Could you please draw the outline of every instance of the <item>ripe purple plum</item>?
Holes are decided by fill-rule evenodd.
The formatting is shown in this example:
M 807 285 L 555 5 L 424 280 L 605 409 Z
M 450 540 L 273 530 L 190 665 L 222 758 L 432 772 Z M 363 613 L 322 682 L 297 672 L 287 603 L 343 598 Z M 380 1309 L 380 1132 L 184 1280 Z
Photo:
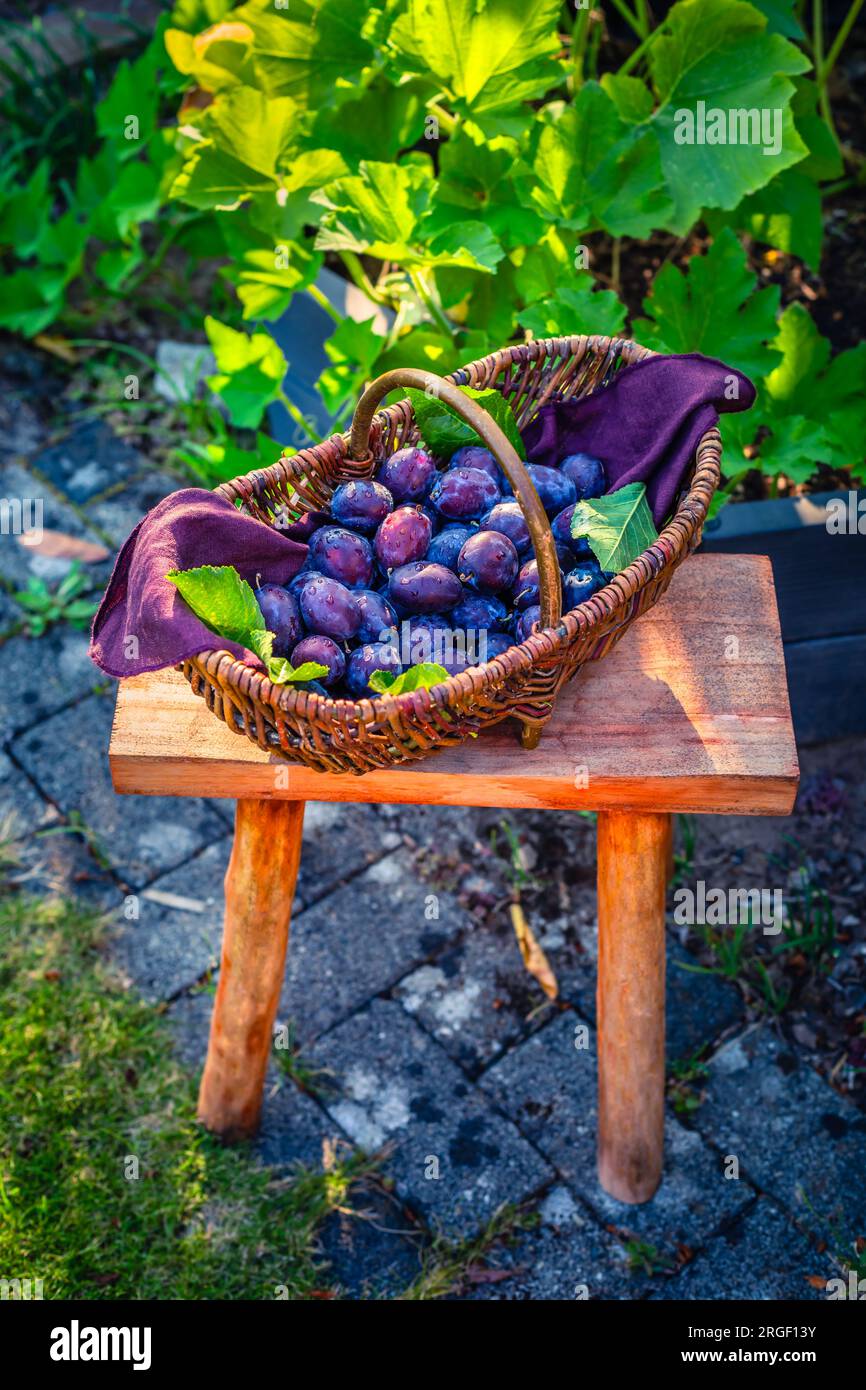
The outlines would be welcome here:
M 494 531 L 506 535 L 512 542 L 520 558 L 524 557 L 530 552 L 532 545 L 530 533 L 520 505 L 513 501 L 504 501 L 496 504 L 481 520 L 480 529 L 484 531 Z
M 459 467 L 447 471 L 438 477 L 430 493 L 430 500 L 441 516 L 449 520 L 465 521 L 479 518 L 500 500 L 500 490 L 496 483 L 482 469 Z
M 361 623 L 355 635 L 360 642 L 373 642 L 386 639 L 381 635 L 397 624 L 397 613 L 384 595 L 371 590 L 360 590 L 355 592 L 355 597 L 361 611 Z
M 378 471 L 378 480 L 391 494 L 395 502 L 421 502 L 428 494 L 438 472 L 433 459 L 423 448 L 407 447 L 397 451 L 384 461 Z
M 340 525 L 367 534 L 372 534 L 393 509 L 394 502 L 391 493 L 379 482 L 368 480 L 353 480 L 337 487 L 331 500 L 331 510 L 334 518 Z
M 487 630 L 503 624 L 507 618 L 507 610 L 504 603 L 497 597 L 478 594 L 467 594 L 449 615 L 451 627 L 469 630 Z
M 381 568 L 387 571 L 424 558 L 432 536 L 433 526 L 431 519 L 418 505 L 400 505 L 384 519 L 376 532 L 374 543 L 375 554 Z
M 369 679 L 376 670 L 384 670 L 397 675 L 402 669 L 395 643 L 388 642 L 367 643 L 355 649 L 349 656 L 346 671 L 346 685 L 353 696 L 360 697 L 375 694 L 370 687 Z
M 328 687 L 341 679 L 345 673 L 346 661 L 343 651 L 330 637 L 320 634 L 313 634 L 302 639 L 295 647 L 291 656 L 292 665 L 296 668 L 307 662 L 319 663 L 327 668 L 327 674 L 318 678 L 323 686 Z
M 608 580 L 596 562 L 578 565 L 566 575 L 563 582 L 563 611 L 568 612 L 583 602 L 605 585 Z
M 417 614 L 446 612 L 456 606 L 463 596 L 463 587 L 455 574 L 441 565 L 422 560 L 401 566 L 392 572 L 389 582 L 389 598 L 399 610 Z
M 462 583 L 479 593 L 492 594 L 511 588 L 521 565 L 515 547 L 507 535 L 491 530 L 484 530 L 477 533 L 467 541 L 461 550 L 458 560 L 458 575 Z
M 515 631 L 518 643 L 524 642 L 532 634 L 535 627 L 540 624 L 541 618 L 540 605 L 534 604 L 522 611 L 516 623 Z
M 486 653 L 485 660 L 489 661 L 501 655 L 515 644 L 512 638 L 507 632 L 491 631 L 486 633 Z
M 601 496 L 606 492 L 608 486 L 606 473 L 603 463 L 598 459 L 585 453 L 576 453 L 565 456 L 559 463 L 559 471 L 574 483 L 576 500 Z
M 266 583 L 256 590 L 255 594 L 265 622 L 265 627 L 274 634 L 273 655 L 287 658 L 289 653 L 301 636 L 303 629 L 300 611 L 296 597 L 285 588 L 276 584 Z
M 428 547 L 426 557 L 430 562 L 441 564 L 450 569 L 456 570 L 458 556 L 463 545 L 475 531 L 473 527 L 457 524 L 445 526 L 438 534 L 434 535 Z
M 571 479 L 558 470 L 541 465 L 529 463 L 526 470 L 549 517 L 553 517 L 576 500 L 575 486 Z
M 374 563 L 371 545 L 365 538 L 339 526 L 329 526 L 316 531 L 309 544 L 308 558 L 314 569 L 350 588 L 368 588 L 373 574 Z
M 458 449 L 452 456 L 448 465 L 448 470 L 463 467 L 482 469 L 501 490 L 501 481 L 504 476 L 492 453 L 487 449 L 481 446 L 469 445 Z
M 313 633 L 329 636 L 337 641 L 345 641 L 355 636 L 361 623 L 361 610 L 354 593 L 338 581 L 327 576 L 317 575 L 309 579 L 300 590 L 299 603 L 301 614 L 308 629 Z

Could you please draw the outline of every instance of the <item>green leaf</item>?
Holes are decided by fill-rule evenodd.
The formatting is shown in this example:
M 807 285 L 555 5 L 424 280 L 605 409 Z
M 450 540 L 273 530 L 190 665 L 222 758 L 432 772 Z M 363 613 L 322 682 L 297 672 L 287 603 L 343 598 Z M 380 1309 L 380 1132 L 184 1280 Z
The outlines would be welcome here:
M 464 125 L 442 145 L 439 157 L 439 183 L 431 223 L 438 226 L 471 218 L 484 222 L 504 246 L 532 245 L 543 232 L 543 224 L 538 214 L 520 203 L 512 178 L 519 151 L 518 141 L 502 136 L 484 140 L 479 130 L 472 133 Z
M 472 444 L 484 444 L 476 432 L 437 396 L 429 396 L 423 391 L 410 388 L 405 392 L 413 407 L 420 434 L 431 451 L 438 456 L 447 457 L 461 447 Z M 460 387 L 463 393 L 480 404 L 506 434 L 521 459 L 525 459 L 525 449 L 510 407 L 501 394 L 492 388 L 477 390 L 467 387 Z
M 256 428 L 267 406 L 279 396 L 289 365 L 278 346 L 267 334 L 257 333 L 249 335 L 234 330 L 206 315 L 205 328 L 217 362 L 218 372 L 207 379 L 207 384 L 224 399 L 233 423 L 240 428 Z
M 342 103 L 337 109 L 323 108 L 316 115 L 311 132 L 311 140 L 323 147 L 339 150 L 349 164 L 355 168 L 364 160 L 386 161 L 394 159 L 400 150 L 410 148 L 423 136 L 425 124 L 425 102 L 430 93 L 429 84 L 422 79 L 410 79 L 395 87 L 380 78 L 366 90 Z M 318 181 L 319 185 L 327 180 L 323 178 Z
M 804 30 L 795 15 L 796 0 L 751 0 L 751 3 L 768 18 L 768 32 L 781 34 L 790 39 L 800 40 L 805 37 Z
M 4 277 L 2 298 L 0 296 L 0 326 L 32 338 L 50 325 L 59 314 L 63 306 L 64 272 L 60 269 L 51 269 L 36 270 L 28 268 L 14 272 Z
M 324 250 L 366 252 L 382 260 L 396 260 L 402 264 L 415 259 L 411 248 L 419 232 L 419 225 L 430 207 L 434 189 L 434 181 L 431 170 L 416 164 L 407 166 L 363 160 L 358 174 L 334 181 L 315 195 L 313 200 L 325 208 L 315 245 Z
M 652 318 L 635 320 L 632 333 L 645 346 L 672 353 L 701 352 L 727 362 L 751 376 L 763 376 L 775 366 L 779 355 L 771 343 L 777 332 L 776 317 L 780 297 L 777 285 L 756 289 L 757 279 L 747 265 L 745 254 L 735 234 L 728 227 L 721 232 L 705 255 L 692 257 L 685 272 L 668 263 L 655 277 L 650 295 L 642 306 Z
M 623 331 L 627 309 L 612 290 L 597 290 L 591 276 L 584 274 L 577 277 L 574 285 L 566 285 L 556 290 L 554 294 L 538 303 L 519 312 L 520 324 L 537 338 L 583 333 L 616 336 Z
M 26 259 L 32 254 L 42 236 L 50 214 L 51 204 L 48 188 L 50 165 L 48 160 L 44 158 L 37 166 L 25 185 L 17 189 L 0 204 L 0 243 L 10 247 L 19 259 Z
M 651 121 L 668 187 L 675 206 L 671 229 L 684 234 L 698 218 L 703 207 L 733 209 L 744 196 L 756 192 L 780 172 L 800 160 L 808 152 L 796 130 L 790 106 L 795 86 L 789 79 L 808 70 L 810 59 L 779 33 L 768 32 L 766 16 L 743 0 L 678 0 L 663 22 L 665 30 L 648 50 L 648 60 L 659 105 Z M 778 152 L 766 153 L 762 143 L 706 144 L 682 142 L 688 132 L 683 112 L 696 113 L 700 101 L 709 109 L 765 113 L 773 122 L 780 111 Z M 774 144 L 771 127 L 769 149 Z
M 179 445 L 176 451 L 178 457 L 210 487 L 260 469 L 272 466 L 282 453 L 292 453 L 260 431 L 257 435 L 255 449 L 243 449 L 229 441 L 210 441 L 206 443 L 190 440 Z
M 761 442 L 758 463 L 763 473 L 773 476 L 783 473 L 794 482 L 805 483 L 815 472 L 819 461 L 829 459 L 832 449 L 826 428 L 823 423 L 800 415 L 789 415 L 775 421 L 772 434 Z
M 792 101 L 792 107 L 798 132 L 808 148 L 809 154 L 797 167 L 797 172 L 815 180 L 836 180 L 844 174 L 844 165 L 835 135 L 817 110 L 819 94 L 816 82 L 808 78 L 802 77 L 795 80 L 795 95 Z
M 192 78 L 196 86 L 208 92 L 217 93 L 239 84 L 255 85 L 255 72 L 252 49 L 254 34 L 250 25 L 238 20 L 237 11 L 211 24 L 200 33 L 192 34 L 181 29 L 169 28 L 165 34 L 165 48 L 177 71 Z
M 312 283 L 319 272 L 324 257 L 298 242 L 290 241 L 245 249 L 225 271 L 226 277 L 236 285 L 239 298 L 244 307 L 243 319 L 278 319 L 288 308 L 295 294 Z
M 276 192 L 281 183 L 280 174 L 296 136 L 298 109 L 295 102 L 287 98 L 270 98 L 248 86 L 237 86 L 221 95 L 201 113 L 197 127 L 198 139 L 189 145 L 185 162 L 170 190 L 170 196 L 199 208 L 234 208 L 247 197 L 261 193 Z
M 253 590 L 233 566 L 204 566 L 184 571 L 172 570 L 165 577 L 177 587 L 184 600 L 198 618 L 216 634 L 253 651 L 262 646 L 262 638 L 265 634 L 265 623 Z
M 578 502 L 573 515 L 571 530 L 574 537 L 585 536 L 602 569 L 614 573 L 621 572 L 658 539 L 646 496 L 645 483 L 633 483 L 605 496 Z
M 397 20 L 390 34 L 391 45 L 416 72 L 432 73 L 456 111 L 473 117 L 483 128 L 487 117 L 512 110 L 524 102 L 541 96 L 557 82 L 558 72 L 552 60 L 560 47 L 557 29 L 561 6 L 558 0 L 469 0 L 408 0 L 407 12 Z
M 286 658 L 276 658 L 270 657 L 266 663 L 269 678 L 273 684 L 281 685 L 290 683 L 305 682 L 317 679 L 328 674 L 328 668 L 320 663 L 312 662 L 305 662 L 295 669 Z
M 573 103 L 541 126 L 532 163 L 532 179 L 519 174 L 514 178 L 523 199 L 547 219 L 562 227 L 586 230 L 602 226 L 615 235 L 646 236 L 670 217 L 673 207 L 665 189 L 658 146 L 650 133 L 624 119 L 606 90 L 593 81 L 582 85 Z
M 810 433 L 802 426 L 792 435 L 786 426 L 788 436 L 802 452 L 811 450 L 812 463 L 823 462 L 838 468 L 862 468 L 866 431 L 866 342 L 830 358 L 830 344 L 819 332 L 811 317 L 800 304 L 787 306 L 779 321 L 779 330 L 774 345 L 782 354 L 781 363 L 767 376 L 760 419 L 777 436 L 786 417 L 803 418 L 822 427 L 823 437 L 816 430 Z M 771 443 L 769 447 L 770 458 L 779 458 L 781 451 Z M 765 440 L 760 446 L 762 463 L 768 452 Z
M 255 85 L 269 97 L 290 96 L 304 111 L 316 111 L 352 95 L 363 70 L 374 59 L 374 48 L 363 33 L 365 22 L 372 11 L 370 0 L 292 0 L 286 9 L 275 9 L 273 0 L 252 0 L 231 12 L 230 21 L 248 26 L 252 35 L 252 59 Z
M 448 679 L 448 673 L 444 667 L 435 663 L 419 663 L 396 675 L 384 669 L 373 671 L 368 684 L 374 691 L 381 694 L 397 695 L 422 688 L 430 689 Z

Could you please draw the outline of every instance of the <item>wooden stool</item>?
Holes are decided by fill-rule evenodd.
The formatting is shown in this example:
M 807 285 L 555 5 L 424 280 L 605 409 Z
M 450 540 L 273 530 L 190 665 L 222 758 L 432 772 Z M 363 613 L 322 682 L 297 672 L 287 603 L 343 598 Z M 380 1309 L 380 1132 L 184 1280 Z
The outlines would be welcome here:
M 305 800 L 598 810 L 598 964 L 599 1178 L 606 1191 L 626 1202 L 646 1202 L 662 1180 L 664 1088 L 665 895 L 672 849 L 671 813 L 789 814 L 799 776 L 770 561 L 761 556 L 702 555 L 691 558 L 675 576 L 670 591 L 602 662 L 586 667 L 562 696 L 536 750 L 522 750 L 510 720 L 476 740 L 417 763 L 361 776 L 323 774 L 274 758 L 218 721 L 174 670 L 122 682 L 109 751 L 113 780 L 118 793 L 234 798 L 237 803 L 234 847 L 226 877 L 226 911 L 221 965 L 198 1113 L 207 1127 L 228 1138 L 250 1135 L 257 1126 L 287 946 L 291 905 L 299 862 Z

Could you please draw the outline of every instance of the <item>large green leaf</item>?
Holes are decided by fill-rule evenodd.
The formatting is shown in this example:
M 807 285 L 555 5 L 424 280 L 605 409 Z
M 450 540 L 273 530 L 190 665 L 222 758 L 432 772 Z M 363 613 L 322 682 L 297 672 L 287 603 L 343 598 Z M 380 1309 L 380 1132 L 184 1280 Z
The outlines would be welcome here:
M 731 209 L 745 196 L 756 191 L 808 152 L 796 131 L 790 105 L 795 90 L 790 78 L 809 69 L 808 57 L 780 34 L 768 32 L 766 16 L 744 0 L 678 0 L 664 20 L 665 31 L 649 50 L 649 65 L 659 104 L 651 122 L 659 144 L 667 185 L 676 207 L 670 226 L 683 234 L 697 219 L 703 207 Z M 684 110 L 696 114 L 699 102 L 724 112 L 755 111 L 773 119 L 780 112 L 778 152 L 767 153 L 762 143 L 717 144 L 681 143 Z
M 253 87 L 237 86 L 218 97 L 202 114 L 197 127 L 199 139 L 189 147 L 187 158 L 171 190 L 171 196 L 200 208 L 233 207 L 248 196 L 276 191 L 280 182 L 279 174 L 294 139 L 298 120 L 298 108 L 290 98 L 267 98 Z
M 272 0 L 251 0 L 232 12 L 230 20 L 247 25 L 252 33 L 252 49 L 256 85 L 269 96 L 290 96 L 305 110 L 314 111 L 350 96 L 364 68 L 374 59 L 374 47 L 363 34 L 364 23 L 373 8 L 369 0 L 291 0 L 286 8 L 276 9 Z
M 531 245 L 544 230 L 540 215 L 521 203 L 512 179 L 519 148 L 518 142 L 504 135 L 485 140 L 479 131 L 472 133 L 462 126 L 455 135 L 443 144 L 439 157 L 439 182 L 432 222 L 438 226 L 446 226 L 450 221 L 471 218 L 482 220 L 505 246 Z
M 811 459 L 840 467 L 862 468 L 866 448 L 866 342 L 830 358 L 830 344 L 819 332 L 812 318 L 802 306 L 796 303 L 789 306 L 780 318 L 778 335 L 773 345 L 782 353 L 782 360 L 767 378 L 762 421 L 776 434 L 785 417 L 805 417 L 811 422 L 820 423 L 825 432 L 823 443 L 814 437 L 815 449 Z M 808 438 L 802 431 L 796 438 L 803 448 Z M 760 447 L 762 458 L 766 451 L 763 443 Z
M 165 577 L 176 586 L 186 603 L 207 627 L 220 636 L 254 651 L 252 634 L 265 631 L 265 621 L 251 586 L 241 578 L 233 566 L 203 566 L 185 571 L 172 570 Z
M 615 336 L 623 332 L 626 316 L 626 307 L 612 290 L 597 290 L 590 274 L 576 276 L 574 284 L 561 286 L 554 294 L 519 312 L 519 322 L 537 338 L 585 333 Z
M 560 47 L 557 30 L 561 6 L 558 0 L 408 0 L 407 12 L 394 24 L 390 37 L 391 45 L 416 72 L 431 72 L 444 89 L 455 110 L 470 116 L 486 129 L 485 118 L 511 110 L 526 101 L 541 96 L 557 83 L 558 71 L 552 60 Z
M 664 185 L 658 144 L 650 132 L 625 120 L 611 96 L 596 82 L 584 83 L 572 105 L 563 108 L 556 118 L 547 120 L 539 127 L 530 176 L 520 172 L 515 179 L 522 199 L 543 217 L 560 227 L 586 231 L 602 226 L 614 235 L 646 236 L 671 217 L 673 209 Z
M 571 530 L 574 537 L 586 537 L 602 569 L 614 573 L 620 573 L 659 538 L 646 498 L 646 485 L 637 481 L 601 497 L 585 500 L 578 503 L 572 517 Z
M 239 299 L 243 305 L 243 319 L 258 319 L 275 320 L 285 312 L 295 294 L 310 285 L 315 279 L 322 265 L 323 257 L 299 242 L 290 242 L 246 250 L 227 270 L 227 277 L 236 285 Z
M 642 306 L 651 318 L 635 320 L 633 327 L 634 338 L 649 347 L 673 353 L 700 352 L 717 358 L 752 376 L 764 376 L 778 362 L 778 351 L 770 344 L 776 333 L 776 317 L 780 295 L 777 285 L 758 289 L 756 278 L 747 265 L 745 254 L 735 234 L 727 227 L 718 235 L 706 255 L 691 259 L 685 272 L 668 263 L 655 278 L 650 295 Z
M 277 344 L 266 334 L 255 333 L 250 336 L 232 329 L 207 315 L 205 319 L 205 328 L 217 362 L 218 372 L 208 378 L 208 384 L 225 402 L 233 423 L 240 428 L 256 428 L 267 406 L 278 397 L 287 371 L 287 363 Z
M 443 265 L 491 271 L 505 253 L 486 224 L 467 220 L 435 230 L 426 219 L 437 187 L 428 161 L 400 165 L 373 161 L 362 161 L 358 174 L 339 179 L 312 196 L 325 210 L 315 244 L 322 250 L 365 252 L 382 260 L 393 260 L 408 268 Z

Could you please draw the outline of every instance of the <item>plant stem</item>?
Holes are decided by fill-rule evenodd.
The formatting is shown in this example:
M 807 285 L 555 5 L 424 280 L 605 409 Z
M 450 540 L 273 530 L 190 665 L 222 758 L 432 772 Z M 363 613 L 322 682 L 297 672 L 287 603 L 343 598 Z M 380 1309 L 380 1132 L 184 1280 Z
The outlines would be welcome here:
M 373 302 L 390 307 L 390 302 L 372 283 L 366 273 L 357 254 L 351 251 L 340 251 L 340 257 L 354 284 L 364 292 Z
M 611 264 L 611 279 L 613 288 L 619 293 L 620 287 L 621 237 L 614 237 L 612 241 Z
M 320 307 L 339 325 L 343 320 L 343 317 L 323 292 L 316 284 L 313 283 L 307 286 L 307 292 Z
M 863 5 L 864 0 L 852 0 L 850 7 L 823 64 L 819 66 L 816 59 L 816 75 L 820 86 L 825 86 L 847 38 Z
M 635 10 L 638 23 L 640 27 L 641 36 L 644 40 L 649 35 L 650 27 L 647 0 L 635 0 Z
M 459 123 L 459 117 L 455 116 L 450 113 L 436 101 L 431 101 L 427 103 L 427 109 L 437 120 L 439 124 L 445 131 L 449 135 L 453 135 L 457 128 Z
M 413 270 L 409 272 L 411 282 L 419 298 L 427 309 L 433 320 L 450 337 L 454 337 L 455 329 L 435 299 L 420 270 Z
M 823 7 L 823 0 L 813 0 L 813 42 L 814 64 L 819 90 L 819 105 L 823 116 L 826 122 L 835 135 L 826 87 L 820 78 L 824 67 L 824 49 L 823 26 L 824 22 Z
M 583 70 L 590 28 L 591 10 L 588 6 L 578 10 L 572 33 L 571 46 L 572 78 L 573 90 L 577 91 L 583 84 L 584 78 Z
M 664 30 L 664 22 L 650 32 L 633 52 L 625 61 L 618 70 L 619 74 L 625 75 L 629 72 L 644 58 L 646 53 L 659 36 Z
M 640 22 L 636 15 L 629 9 L 624 0 L 613 0 L 615 7 L 640 39 L 646 38 L 646 33 L 641 28 Z
M 315 444 L 323 443 L 323 438 L 316 430 L 299 409 L 290 399 L 282 389 L 277 397 L 290 416 L 304 431 Z

